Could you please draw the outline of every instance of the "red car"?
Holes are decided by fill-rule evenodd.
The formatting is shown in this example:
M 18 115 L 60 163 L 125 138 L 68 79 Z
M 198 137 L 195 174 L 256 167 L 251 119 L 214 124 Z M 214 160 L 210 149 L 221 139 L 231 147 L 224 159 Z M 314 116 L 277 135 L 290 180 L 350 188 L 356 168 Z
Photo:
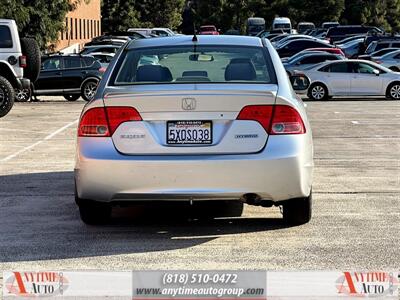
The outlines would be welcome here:
M 341 49 L 339 48 L 309 48 L 311 49 L 306 49 L 306 51 L 322 51 L 335 54 L 341 55 L 345 57 L 345 55 Z
M 219 35 L 219 31 L 217 29 L 214 25 L 205 25 L 200 27 L 199 35 Z

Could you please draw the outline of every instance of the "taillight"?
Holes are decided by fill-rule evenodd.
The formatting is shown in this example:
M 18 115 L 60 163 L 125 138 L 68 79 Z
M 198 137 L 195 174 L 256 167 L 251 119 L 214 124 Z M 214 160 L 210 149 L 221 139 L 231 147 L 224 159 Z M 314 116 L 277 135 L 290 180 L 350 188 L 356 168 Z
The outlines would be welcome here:
M 374 60 L 374 62 L 378 64 L 382 64 L 382 61 L 380 60 Z
M 109 122 L 111 135 L 113 134 L 120 124 L 130 121 L 141 121 L 142 119 L 140 115 L 135 108 L 131 107 L 107 107 L 106 109 L 108 120 Z
M 285 105 L 251 105 L 243 108 L 236 119 L 241 120 L 253 120 L 258 122 L 261 124 L 268 134 L 272 135 L 295 134 L 302 134 L 306 132 L 304 124 L 300 115 L 293 107 Z
M 101 67 L 100 69 L 99 67 L 99 72 L 103 73 L 107 70 L 106 69 L 105 67 Z
M 240 112 L 237 118 L 239 120 L 251 120 L 258 121 L 263 127 L 267 132 L 269 132 L 269 128 L 273 111 L 273 106 L 269 105 L 252 105 L 248 106 L 245 106 Z
M 300 115 L 297 110 L 290 106 L 282 105 L 276 105 L 274 108 L 274 112 L 269 134 L 273 134 L 277 135 L 282 134 L 304 134 L 306 131 L 304 124 Z
M 24 68 L 27 67 L 27 61 L 26 56 L 22 55 L 20 56 L 19 57 L 19 63 L 20 67 Z
M 78 136 L 105 137 L 113 136 L 112 135 L 121 123 L 129 121 L 138 121 L 142 120 L 140 115 L 137 110 L 131 107 L 95 107 L 85 112 L 80 121 L 78 129 Z

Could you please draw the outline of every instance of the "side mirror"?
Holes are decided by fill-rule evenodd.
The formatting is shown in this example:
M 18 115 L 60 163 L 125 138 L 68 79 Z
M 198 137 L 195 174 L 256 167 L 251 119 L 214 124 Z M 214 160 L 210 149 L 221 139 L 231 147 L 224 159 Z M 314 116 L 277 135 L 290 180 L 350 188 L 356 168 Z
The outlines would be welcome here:
M 310 84 L 310 80 L 306 75 L 302 74 L 296 74 L 289 77 L 289 78 L 293 88 L 296 92 L 304 92 L 309 88 Z
M 380 75 L 380 71 L 376 69 L 374 69 L 373 72 L 376 76 L 379 76 Z

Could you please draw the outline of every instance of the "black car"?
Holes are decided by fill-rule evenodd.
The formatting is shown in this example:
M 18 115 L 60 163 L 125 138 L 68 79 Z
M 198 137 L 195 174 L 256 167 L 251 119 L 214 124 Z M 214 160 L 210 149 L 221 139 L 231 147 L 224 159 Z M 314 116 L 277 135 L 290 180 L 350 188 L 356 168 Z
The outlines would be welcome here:
M 330 28 L 327 32 L 326 37 L 332 44 L 337 41 L 343 40 L 344 39 L 353 35 L 360 35 L 369 33 L 370 34 L 379 34 L 384 33 L 379 28 L 371 26 L 355 25 L 348 25 L 344 26 L 339 26 Z
M 81 95 L 84 100 L 89 101 L 93 99 L 99 82 L 104 72 L 104 70 L 99 62 L 94 57 L 77 55 L 53 55 L 42 57 L 42 61 L 41 70 L 38 78 L 34 85 L 34 95 L 62 95 L 67 101 L 76 101 Z
M 335 48 L 331 45 L 317 40 L 311 39 L 294 39 L 296 40 L 291 40 L 284 44 L 279 48 L 276 49 L 276 50 L 281 58 L 291 56 L 297 53 L 306 49 L 313 48 Z

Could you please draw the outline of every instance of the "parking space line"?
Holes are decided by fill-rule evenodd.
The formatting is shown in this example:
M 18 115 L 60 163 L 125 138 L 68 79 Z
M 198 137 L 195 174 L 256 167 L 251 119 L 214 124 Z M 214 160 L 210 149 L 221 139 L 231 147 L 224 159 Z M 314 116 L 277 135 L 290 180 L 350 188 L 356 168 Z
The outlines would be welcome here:
M 359 124 L 359 122 L 357 121 L 351 121 L 352 124 Z
M 0 162 L 5 162 L 10 160 L 14 158 L 20 154 L 29 150 L 46 141 L 52 138 L 66 129 L 71 126 L 77 123 L 78 122 L 78 118 L 77 120 L 73 121 L 58 129 L 41 140 L 38 141 L 20 150 L 15 153 L 4 158 L 0 160 Z

